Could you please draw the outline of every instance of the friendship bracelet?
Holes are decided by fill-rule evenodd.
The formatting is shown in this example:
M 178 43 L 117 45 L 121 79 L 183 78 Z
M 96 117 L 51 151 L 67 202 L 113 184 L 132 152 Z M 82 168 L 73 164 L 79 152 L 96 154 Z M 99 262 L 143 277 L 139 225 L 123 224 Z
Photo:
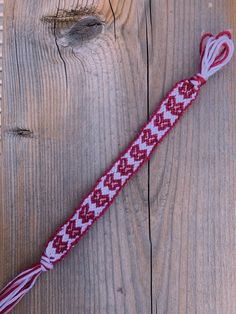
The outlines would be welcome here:
M 53 268 L 55 264 L 62 260 L 87 232 L 90 228 L 106 211 L 111 205 L 119 193 L 130 179 L 150 157 L 154 150 L 171 130 L 179 120 L 186 110 L 198 96 L 201 87 L 205 84 L 209 77 L 213 75 L 229 62 L 233 56 L 234 46 L 230 31 L 224 31 L 215 36 L 209 33 L 203 35 L 200 44 L 200 62 L 199 73 L 194 76 L 179 82 L 173 87 L 159 105 L 152 115 L 149 120 L 141 129 L 138 134 L 128 147 L 124 150 L 110 167 L 97 181 L 92 189 L 82 200 L 74 212 L 56 231 L 46 244 L 45 250 L 39 262 L 21 273 L 6 286 L 0 293 L 0 313 L 8 313 L 34 285 L 40 274 Z

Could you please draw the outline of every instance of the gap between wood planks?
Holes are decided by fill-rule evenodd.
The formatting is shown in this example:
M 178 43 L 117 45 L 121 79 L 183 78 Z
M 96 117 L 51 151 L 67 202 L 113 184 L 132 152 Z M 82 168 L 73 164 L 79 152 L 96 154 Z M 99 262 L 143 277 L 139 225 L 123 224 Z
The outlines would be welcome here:
M 152 40 L 152 25 L 151 4 L 151 0 L 148 1 L 150 1 L 149 5 L 149 9 L 147 12 L 147 7 L 145 7 L 145 16 L 146 38 L 146 51 L 147 61 L 146 59 L 147 65 L 146 81 L 147 83 L 147 120 L 149 120 L 150 116 L 150 70 L 149 53 L 150 55 L 149 47 L 150 43 Z M 150 159 L 148 162 L 148 209 L 149 233 L 150 255 L 150 295 L 151 309 L 151 313 L 153 313 L 153 273 L 152 275 L 153 269 L 152 271 L 153 253 L 152 237 L 151 226 L 151 214 L 150 193 Z M 151 35 L 151 41 L 150 38 L 149 31 Z

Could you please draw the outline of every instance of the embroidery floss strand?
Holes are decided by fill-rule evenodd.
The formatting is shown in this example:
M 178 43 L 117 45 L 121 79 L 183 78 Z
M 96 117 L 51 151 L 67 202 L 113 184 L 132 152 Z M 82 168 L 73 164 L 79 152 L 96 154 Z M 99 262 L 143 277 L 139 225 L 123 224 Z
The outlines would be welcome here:
M 154 112 L 147 123 L 143 126 L 138 134 L 125 151 L 120 154 L 120 155 L 106 172 L 98 179 L 93 188 L 83 199 L 69 219 L 60 226 L 49 240 L 39 263 L 24 271 L 8 284 L 0 293 L 0 313 L 4 314 L 9 312 L 34 285 L 40 274 L 53 268 L 53 266 L 66 256 L 91 227 L 106 211 L 111 205 L 118 194 L 125 186 L 129 180 L 150 157 L 154 150 L 180 119 L 186 110 L 197 97 L 201 87 L 205 84 L 209 77 L 216 73 L 230 61 L 233 55 L 234 47 L 230 31 L 224 31 L 215 36 L 209 33 L 203 35 L 200 45 L 200 54 L 201 58 L 199 70 L 199 73 L 192 77 L 179 82 L 173 87 Z

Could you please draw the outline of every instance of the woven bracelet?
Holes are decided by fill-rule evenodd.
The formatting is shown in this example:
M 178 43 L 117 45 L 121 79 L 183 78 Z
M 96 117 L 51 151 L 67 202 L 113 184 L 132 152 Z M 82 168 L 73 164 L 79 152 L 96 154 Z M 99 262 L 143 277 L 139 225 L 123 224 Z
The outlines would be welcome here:
M 158 106 L 148 121 L 141 129 L 138 134 L 128 147 L 124 150 L 110 167 L 97 181 L 91 190 L 82 200 L 71 216 L 59 227 L 47 243 L 43 254 L 39 262 L 21 273 L 6 286 L 0 293 L 0 313 L 8 313 L 33 286 L 41 273 L 52 269 L 56 263 L 63 259 L 85 234 L 90 228 L 106 211 L 129 180 L 150 157 L 152 153 L 179 120 L 186 110 L 197 97 L 201 87 L 205 84 L 209 77 L 213 75 L 230 61 L 233 55 L 234 49 L 231 33 L 228 31 L 224 31 L 215 36 L 209 33 L 203 35 L 200 44 L 200 62 L 199 73 L 187 79 L 181 81 L 176 84 Z

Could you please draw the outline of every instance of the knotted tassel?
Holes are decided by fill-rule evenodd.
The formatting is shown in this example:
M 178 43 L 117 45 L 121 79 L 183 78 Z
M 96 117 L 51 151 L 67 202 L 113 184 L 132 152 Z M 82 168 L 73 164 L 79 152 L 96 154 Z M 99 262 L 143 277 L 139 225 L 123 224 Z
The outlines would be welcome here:
M 120 154 L 120 155 L 107 171 L 98 179 L 93 188 L 84 198 L 69 219 L 60 226 L 49 240 L 40 263 L 23 272 L 7 285 L 0 293 L 0 313 L 4 314 L 10 311 L 33 286 L 41 273 L 50 269 L 63 258 L 64 258 L 86 233 L 99 217 L 101 217 L 110 206 L 116 197 L 130 179 L 150 157 L 154 150 L 180 119 L 186 110 L 192 103 L 196 99 L 201 87 L 205 84 L 209 77 L 218 71 L 229 62 L 233 55 L 234 47 L 230 31 L 225 31 L 215 36 L 208 33 L 203 36 L 200 45 L 200 51 L 201 59 L 199 73 L 192 77 L 181 81 L 176 84 L 162 101 L 147 123 L 143 127 L 138 134 L 125 151 Z

